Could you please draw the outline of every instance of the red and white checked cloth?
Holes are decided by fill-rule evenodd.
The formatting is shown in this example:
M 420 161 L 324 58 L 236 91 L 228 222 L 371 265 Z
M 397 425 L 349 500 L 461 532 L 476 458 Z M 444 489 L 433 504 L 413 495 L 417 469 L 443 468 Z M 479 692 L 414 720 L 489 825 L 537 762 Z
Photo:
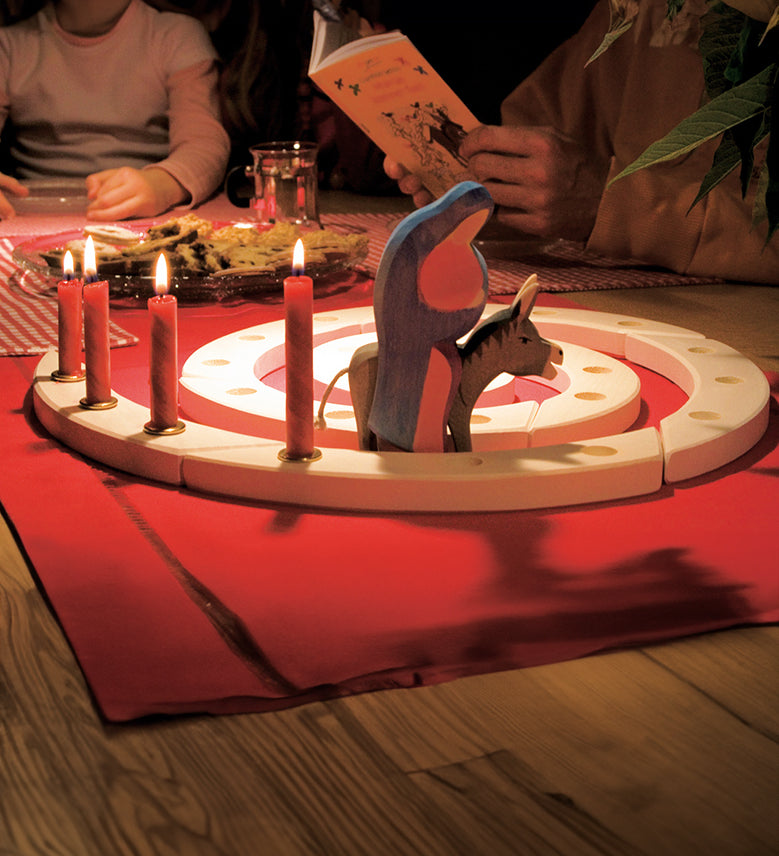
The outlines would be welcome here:
M 0 356 L 43 354 L 57 346 L 58 313 L 56 295 L 50 280 L 34 272 L 20 270 L 12 258 L 14 240 L 0 238 Z M 138 338 L 124 330 L 113 321 L 109 321 L 110 327 L 109 331 L 111 348 L 137 344 Z
M 716 283 L 723 281 L 714 277 L 693 277 L 642 265 L 633 261 L 611 259 L 586 252 L 579 244 L 560 240 L 518 260 L 497 258 L 486 252 L 490 295 L 513 294 L 532 273 L 537 274 L 543 292 L 564 292 Z M 19 270 L 12 258 L 13 245 L 27 234 L 19 234 L 12 238 L 0 238 L 0 355 L 30 355 L 41 354 L 57 346 L 57 303 L 50 281 L 33 272 Z M 375 275 L 383 250 L 392 231 L 403 217 L 396 214 L 353 213 L 324 215 L 323 226 L 350 231 L 363 231 L 369 236 L 369 252 L 362 266 L 370 275 Z M 137 343 L 137 338 L 110 321 L 111 347 L 120 347 Z M 35 219 L 29 228 L 40 231 L 40 223 Z M 56 226 L 61 230 L 66 222 L 60 218 Z
M 613 259 L 588 252 L 577 242 L 558 240 L 519 259 L 494 258 L 488 248 L 484 250 L 489 276 L 489 292 L 494 295 L 515 293 L 528 277 L 534 273 L 538 275 L 541 291 L 549 292 L 566 292 L 718 283 L 724 281 L 716 277 L 689 276 L 649 266 L 636 261 Z M 402 220 L 402 215 L 361 213 L 357 214 L 325 215 L 322 219 L 325 226 L 340 227 L 353 231 L 366 231 L 370 240 L 370 249 L 363 266 L 374 276 L 384 247 L 393 229 Z M 492 242 L 492 249 L 500 248 L 498 242 Z

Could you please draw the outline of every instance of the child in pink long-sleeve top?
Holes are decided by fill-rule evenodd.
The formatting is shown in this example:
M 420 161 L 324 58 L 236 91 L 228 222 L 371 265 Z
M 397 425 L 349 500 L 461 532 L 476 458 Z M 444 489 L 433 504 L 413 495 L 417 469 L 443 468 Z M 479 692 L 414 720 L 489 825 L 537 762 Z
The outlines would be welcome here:
M 13 206 L 4 194 L 23 197 L 28 191 L 18 180 L 57 176 L 84 178 L 90 201 L 86 216 L 99 221 L 152 216 L 179 205 L 196 205 L 212 194 L 222 181 L 229 153 L 229 140 L 218 115 L 216 53 L 202 24 L 187 15 L 158 12 L 140 0 L 52 0 L 33 16 L 11 26 L 0 28 L 0 121 L 14 167 L 14 177 L 0 173 L 0 217 L 14 216 Z

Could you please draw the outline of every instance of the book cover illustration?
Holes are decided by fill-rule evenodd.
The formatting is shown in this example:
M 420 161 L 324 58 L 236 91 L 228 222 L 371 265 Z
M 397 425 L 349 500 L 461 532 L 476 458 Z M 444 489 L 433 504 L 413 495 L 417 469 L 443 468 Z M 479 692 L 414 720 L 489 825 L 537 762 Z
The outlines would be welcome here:
M 457 155 L 460 142 L 479 122 L 407 38 L 398 32 L 351 42 L 319 62 L 314 59 L 308 75 L 384 152 L 421 178 L 425 186 L 437 197 L 466 177 L 466 163 Z

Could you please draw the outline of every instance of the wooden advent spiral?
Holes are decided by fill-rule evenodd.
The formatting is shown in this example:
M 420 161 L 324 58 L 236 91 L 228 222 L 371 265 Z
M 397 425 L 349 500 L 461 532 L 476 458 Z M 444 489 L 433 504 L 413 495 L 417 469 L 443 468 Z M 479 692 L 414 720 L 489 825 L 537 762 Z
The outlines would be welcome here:
M 283 321 L 238 331 L 206 345 L 188 358 L 181 371 L 181 400 L 188 419 L 186 432 L 170 437 L 145 436 L 140 428 L 148 419 L 148 409 L 117 395 L 118 406 L 109 412 L 89 412 L 74 406 L 82 394 L 79 384 L 59 384 L 50 378 L 57 364 L 56 351 L 41 358 L 33 384 L 36 415 L 51 434 L 83 454 L 127 472 L 164 482 L 242 499 L 331 508 L 382 511 L 487 511 L 571 505 L 654 493 L 665 482 L 674 482 L 712 471 L 748 451 L 767 430 L 769 393 L 766 377 L 751 361 L 727 346 L 682 328 L 637 318 L 583 310 L 537 308 L 532 317 L 542 336 L 562 344 L 566 357 L 554 394 L 542 402 L 501 403 L 474 411 L 474 452 L 449 454 L 360 452 L 351 447 L 348 404 L 333 404 L 340 417 L 327 419 L 331 427 L 316 432 L 315 443 L 324 453 L 319 461 L 282 462 L 284 394 L 267 382 L 283 365 Z M 372 309 L 356 308 L 314 316 L 315 374 L 322 389 L 344 350 L 371 336 Z M 631 369 L 606 352 L 657 372 L 681 387 L 688 397 L 685 405 L 653 427 L 629 431 L 640 402 L 640 385 Z

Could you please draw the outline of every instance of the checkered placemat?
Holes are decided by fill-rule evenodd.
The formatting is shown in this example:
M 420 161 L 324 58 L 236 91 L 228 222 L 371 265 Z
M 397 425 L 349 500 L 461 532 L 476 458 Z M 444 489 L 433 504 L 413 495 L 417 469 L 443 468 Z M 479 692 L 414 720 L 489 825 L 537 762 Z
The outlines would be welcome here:
M 609 258 L 588 252 L 577 242 L 558 240 L 520 259 L 493 258 L 487 249 L 485 255 L 488 268 L 490 294 L 514 294 L 531 273 L 537 274 L 542 292 L 566 292 L 718 283 L 724 281 L 715 277 L 690 276 L 648 266 L 635 261 Z M 364 266 L 371 274 L 375 274 L 385 244 L 395 226 L 401 221 L 403 215 L 381 214 L 341 214 L 323 216 L 323 225 L 367 232 L 370 239 L 370 248 Z
M 15 241 L 8 239 L 0 239 L 0 356 L 42 354 L 57 347 L 58 311 L 54 283 L 42 275 L 29 271 L 21 271 L 11 257 Z M 110 340 L 112 348 L 136 344 L 139 339 L 121 328 L 114 322 L 110 320 Z
M 589 253 L 578 244 L 560 240 L 545 247 L 543 251 L 517 259 L 495 258 L 485 251 L 489 275 L 490 295 L 514 294 L 531 273 L 537 274 L 543 292 L 563 292 L 703 284 L 722 282 L 719 278 L 688 276 L 646 266 L 627 260 L 616 260 Z M 26 234 L 20 234 L 10 238 L 0 238 L 0 355 L 36 355 L 57 347 L 57 303 L 53 282 L 34 272 L 20 270 L 12 258 L 13 247 Z M 403 217 L 397 214 L 350 213 L 324 215 L 322 225 L 352 231 L 363 231 L 369 236 L 369 252 L 361 267 L 370 275 L 375 275 L 385 245 L 392 231 Z M 111 347 L 120 347 L 137 343 L 138 339 L 110 321 Z M 65 224 L 58 221 L 59 229 Z

